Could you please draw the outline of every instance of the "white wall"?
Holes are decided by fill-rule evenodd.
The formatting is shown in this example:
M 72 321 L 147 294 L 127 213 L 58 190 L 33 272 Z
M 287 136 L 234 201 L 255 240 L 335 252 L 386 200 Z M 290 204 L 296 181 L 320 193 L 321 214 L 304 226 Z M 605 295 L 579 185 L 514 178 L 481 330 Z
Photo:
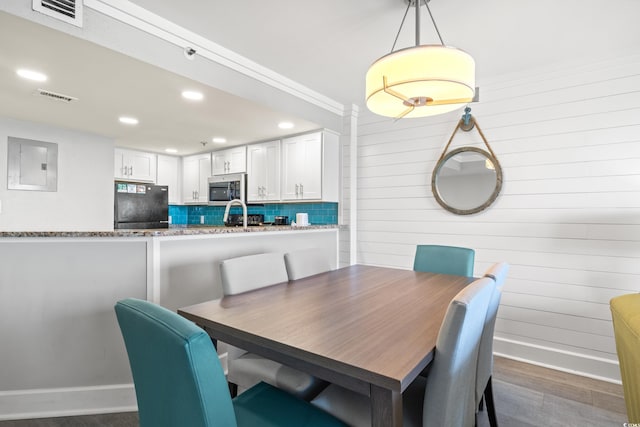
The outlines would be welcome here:
M 114 145 L 113 140 L 95 135 L 68 130 L 35 123 L 0 117 L 0 200 L 1 204 L 0 221 L 0 231 L 104 231 L 113 229 L 113 155 Z M 49 142 L 58 144 L 58 183 L 56 192 L 7 190 L 7 140 L 9 136 Z
M 145 298 L 147 291 L 147 240 L 142 238 L 114 239 L 39 238 L 0 238 L 0 336 L 3 344 L 0 356 L 0 419 L 18 419 L 92 413 L 130 411 L 135 410 L 135 397 L 127 355 L 113 308 L 116 301 L 126 297 Z
M 417 243 L 430 243 L 466 246 L 476 249 L 475 275 L 482 274 L 492 263 L 506 259 L 512 266 L 505 288 L 496 328 L 496 351 L 507 355 L 588 375 L 617 380 L 619 375 L 608 301 L 614 296 L 640 290 L 640 67 L 640 56 L 623 56 L 610 61 L 585 60 L 582 64 L 558 64 L 523 74 L 497 77 L 489 82 L 481 82 L 481 102 L 470 106 L 504 169 L 504 183 L 501 195 L 488 210 L 471 216 L 457 216 L 440 209 L 430 190 L 431 173 L 461 113 L 395 122 L 363 112 L 358 126 L 358 263 L 410 268 Z M 478 133 L 458 132 L 450 149 L 466 145 L 483 146 Z

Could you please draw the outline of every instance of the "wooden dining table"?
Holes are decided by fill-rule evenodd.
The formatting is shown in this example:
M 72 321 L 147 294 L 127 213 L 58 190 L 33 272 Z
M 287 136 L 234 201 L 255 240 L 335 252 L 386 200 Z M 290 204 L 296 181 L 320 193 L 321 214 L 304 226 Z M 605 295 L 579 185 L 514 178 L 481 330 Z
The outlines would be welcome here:
M 285 364 L 370 397 L 372 404 L 372 425 L 378 427 L 402 426 L 402 393 L 407 387 L 432 360 L 439 329 L 449 303 L 456 294 L 471 282 L 474 278 L 361 265 L 353 265 L 306 278 L 288 282 L 179 309 L 178 313 L 204 328 L 211 337 Z

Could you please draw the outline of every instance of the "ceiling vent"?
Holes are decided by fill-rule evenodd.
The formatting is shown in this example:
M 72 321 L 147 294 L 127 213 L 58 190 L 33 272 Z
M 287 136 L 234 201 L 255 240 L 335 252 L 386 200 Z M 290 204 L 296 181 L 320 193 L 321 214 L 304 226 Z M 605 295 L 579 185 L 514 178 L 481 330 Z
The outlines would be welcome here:
M 82 0 L 33 0 L 32 5 L 33 10 L 55 18 L 64 22 L 72 24 L 79 27 L 82 27 L 82 15 L 83 5 Z
M 49 91 L 42 89 L 37 89 L 34 95 L 40 96 L 59 101 L 67 103 L 73 102 L 78 100 L 78 98 L 70 96 Z

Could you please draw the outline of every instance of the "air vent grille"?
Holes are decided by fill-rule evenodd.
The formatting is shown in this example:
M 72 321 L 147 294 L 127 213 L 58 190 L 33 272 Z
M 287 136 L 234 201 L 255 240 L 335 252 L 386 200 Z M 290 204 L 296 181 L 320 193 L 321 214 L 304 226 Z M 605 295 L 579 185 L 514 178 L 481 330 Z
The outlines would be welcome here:
M 78 99 L 78 98 L 70 96 L 49 91 L 42 89 L 37 89 L 35 93 L 33 94 L 40 96 L 46 97 L 46 98 L 68 103 L 79 100 Z
M 32 6 L 33 10 L 37 11 L 60 20 L 77 26 L 82 27 L 82 0 L 33 0 Z

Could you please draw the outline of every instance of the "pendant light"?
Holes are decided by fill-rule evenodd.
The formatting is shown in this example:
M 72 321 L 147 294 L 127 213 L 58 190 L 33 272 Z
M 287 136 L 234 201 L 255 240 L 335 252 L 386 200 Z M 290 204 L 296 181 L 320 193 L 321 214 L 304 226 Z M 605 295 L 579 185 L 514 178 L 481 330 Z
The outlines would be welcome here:
M 441 37 L 426 0 L 408 0 L 408 5 L 391 52 L 373 63 L 366 74 L 366 104 L 371 111 L 377 114 L 398 119 L 405 117 L 409 118 L 431 116 L 452 111 L 473 100 L 476 91 L 475 84 L 475 63 L 472 57 L 462 50 L 445 45 Z M 420 8 L 422 1 L 426 6 L 440 41 L 441 45 L 420 45 Z M 393 51 L 408 12 L 412 5 L 415 5 L 415 46 Z

